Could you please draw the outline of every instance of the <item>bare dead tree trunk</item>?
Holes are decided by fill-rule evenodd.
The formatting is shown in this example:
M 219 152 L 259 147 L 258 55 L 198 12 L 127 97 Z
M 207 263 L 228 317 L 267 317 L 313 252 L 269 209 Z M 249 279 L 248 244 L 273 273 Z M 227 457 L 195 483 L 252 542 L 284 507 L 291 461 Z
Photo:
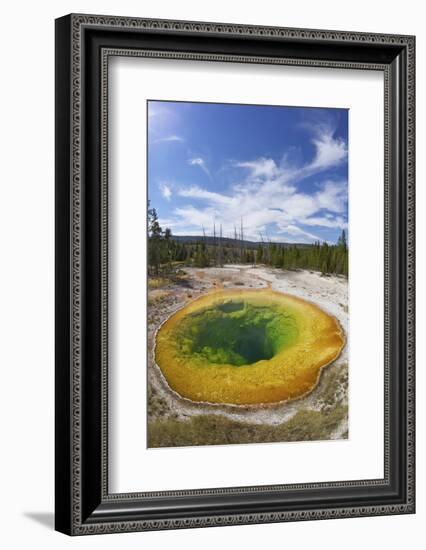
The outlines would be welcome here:
M 269 237 L 268 238 L 268 264 L 271 265 L 271 241 Z
M 236 226 L 234 223 L 234 246 L 237 250 L 237 257 L 238 255 L 238 242 Z
M 213 227 L 213 238 L 214 256 L 214 264 L 216 267 L 217 261 L 217 252 L 216 233 L 215 222 L 214 220 Z
M 241 227 L 240 231 L 241 239 L 241 252 L 240 254 L 241 262 L 243 262 L 244 256 L 244 237 L 243 224 L 243 220 L 241 216 L 240 228 Z
M 219 242 L 218 255 L 218 261 L 219 267 L 223 267 L 222 250 L 222 224 L 220 224 Z
M 261 240 L 262 246 L 262 250 L 263 254 L 262 254 L 264 261 L 264 263 L 268 263 L 264 260 L 266 260 L 266 249 L 264 245 L 264 241 L 263 237 L 262 232 L 259 232 L 259 235 Z

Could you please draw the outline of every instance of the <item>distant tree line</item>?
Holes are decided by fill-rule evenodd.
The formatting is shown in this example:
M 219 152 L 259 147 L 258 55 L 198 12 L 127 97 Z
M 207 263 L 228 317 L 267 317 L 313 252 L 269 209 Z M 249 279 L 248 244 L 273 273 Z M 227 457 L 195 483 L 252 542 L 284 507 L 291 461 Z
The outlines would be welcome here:
M 261 241 L 249 247 L 244 239 L 242 223 L 240 232 L 234 231 L 234 239 L 223 239 L 221 225 L 217 232 L 214 224 L 212 237 L 206 237 L 204 227 L 202 231 L 203 235 L 195 238 L 189 242 L 174 239 L 169 228 L 163 230 L 159 223 L 157 211 L 148 205 L 148 274 L 157 276 L 170 274 L 179 266 L 207 267 L 212 266 L 220 267 L 226 264 L 238 263 L 256 265 L 264 265 L 284 269 L 305 269 L 319 271 L 324 275 L 331 274 L 348 275 L 348 249 L 346 233 L 343 229 L 336 245 L 317 242 L 311 245 L 285 245 L 269 241 L 265 242 L 261 235 Z

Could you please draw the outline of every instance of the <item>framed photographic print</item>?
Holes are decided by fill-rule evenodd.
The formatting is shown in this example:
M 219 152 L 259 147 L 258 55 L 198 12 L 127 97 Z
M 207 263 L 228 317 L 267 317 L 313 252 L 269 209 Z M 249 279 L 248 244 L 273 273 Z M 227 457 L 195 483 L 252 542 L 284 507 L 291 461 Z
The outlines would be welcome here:
M 56 530 L 72 535 L 413 513 L 415 509 L 414 490 L 414 136 L 415 128 L 414 37 L 406 36 L 69 14 L 56 21 Z

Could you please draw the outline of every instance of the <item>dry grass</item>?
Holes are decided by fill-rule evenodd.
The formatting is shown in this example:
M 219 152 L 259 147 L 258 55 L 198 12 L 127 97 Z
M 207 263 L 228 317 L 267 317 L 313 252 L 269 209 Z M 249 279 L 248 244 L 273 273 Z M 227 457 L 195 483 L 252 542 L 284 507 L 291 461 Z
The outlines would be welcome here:
M 344 364 L 340 367 L 334 365 L 326 369 L 322 374 L 322 379 L 320 382 L 320 395 L 319 400 L 322 410 L 325 411 L 334 407 L 338 403 L 342 401 L 343 397 L 347 395 L 348 383 L 348 364 Z
M 148 427 L 149 447 L 163 447 L 253 443 L 304 441 L 312 441 L 329 439 L 332 432 L 337 429 L 347 415 L 347 406 L 338 405 L 332 409 L 326 412 L 303 409 L 287 422 L 279 425 L 265 425 L 249 424 L 232 420 L 226 417 L 218 415 L 196 415 L 185 421 L 174 419 L 162 421 L 158 420 L 150 423 Z
M 161 288 L 170 284 L 170 279 L 163 277 L 154 277 L 150 276 L 148 279 L 148 289 L 151 290 L 155 290 Z

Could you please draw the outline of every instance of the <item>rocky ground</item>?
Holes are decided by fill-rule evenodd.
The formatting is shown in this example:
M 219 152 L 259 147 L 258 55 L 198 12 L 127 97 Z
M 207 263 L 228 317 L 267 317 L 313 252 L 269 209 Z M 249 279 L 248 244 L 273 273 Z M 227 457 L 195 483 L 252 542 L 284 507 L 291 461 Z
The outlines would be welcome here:
M 185 268 L 172 280 L 165 279 L 154 280 L 149 289 L 148 326 L 148 429 L 149 445 L 154 447 L 230 443 L 243 443 L 269 441 L 287 441 L 321 439 L 340 439 L 348 437 L 348 419 L 347 415 L 348 393 L 348 346 L 347 342 L 338 359 L 323 369 L 316 387 L 311 393 L 296 400 L 274 404 L 245 406 L 198 404 L 182 398 L 170 389 L 154 359 L 155 336 L 158 329 L 167 318 L 190 301 L 214 289 L 227 288 L 259 288 L 270 287 L 276 291 L 289 293 L 313 302 L 338 319 L 347 335 L 348 331 L 348 283 L 345 277 L 326 276 L 310 271 L 286 271 L 261 267 L 229 265 L 222 268 Z

